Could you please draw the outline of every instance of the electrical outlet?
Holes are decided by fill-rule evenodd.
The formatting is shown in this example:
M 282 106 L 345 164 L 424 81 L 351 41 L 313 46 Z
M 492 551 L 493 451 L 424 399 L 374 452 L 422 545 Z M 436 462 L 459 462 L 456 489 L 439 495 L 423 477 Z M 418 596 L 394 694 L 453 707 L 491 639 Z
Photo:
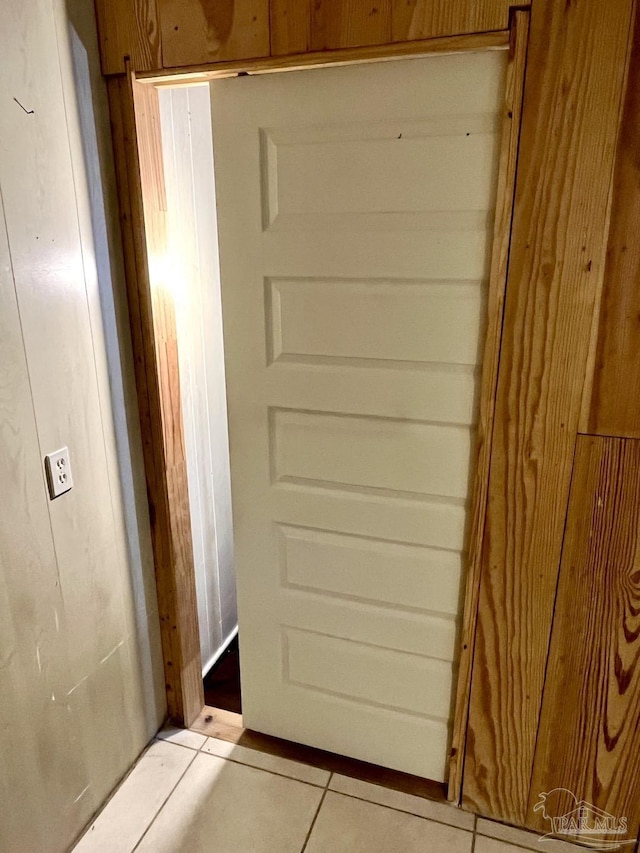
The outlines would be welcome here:
M 50 495 L 51 500 L 70 490 L 73 486 L 73 482 L 68 448 L 65 447 L 55 452 L 45 456 L 45 466 Z

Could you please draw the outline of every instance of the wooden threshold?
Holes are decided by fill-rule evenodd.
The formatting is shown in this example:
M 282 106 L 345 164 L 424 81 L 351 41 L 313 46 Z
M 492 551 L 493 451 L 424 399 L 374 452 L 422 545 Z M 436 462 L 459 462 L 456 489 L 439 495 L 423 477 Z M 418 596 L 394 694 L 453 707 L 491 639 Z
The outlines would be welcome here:
M 189 729 L 194 732 L 309 765 L 422 798 L 443 803 L 447 802 L 445 784 L 422 778 L 323 750 L 253 731 L 244 727 L 241 715 L 221 709 L 206 706 Z

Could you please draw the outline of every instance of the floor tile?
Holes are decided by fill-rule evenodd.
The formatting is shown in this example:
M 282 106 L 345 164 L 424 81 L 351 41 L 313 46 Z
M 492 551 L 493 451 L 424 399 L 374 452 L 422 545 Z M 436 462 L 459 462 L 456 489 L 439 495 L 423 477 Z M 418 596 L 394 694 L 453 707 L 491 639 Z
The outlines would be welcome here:
M 329 791 L 324 800 L 309 840 L 305 853 L 427 853 L 471 853 L 473 836 L 470 832 Z
M 488 836 L 508 843 L 508 847 L 498 845 L 493 847 L 486 845 L 486 853 L 506 853 L 506 850 L 511 851 L 513 845 L 520 849 L 524 848 L 537 851 L 541 853 L 584 853 L 585 847 L 556 839 L 542 839 L 538 833 L 514 828 L 497 822 L 479 818 L 477 824 L 477 836 Z M 478 851 L 478 843 L 475 850 Z M 481 847 L 481 853 L 485 848 Z
M 196 750 L 199 750 L 207 740 L 206 736 L 189 730 L 167 726 L 160 730 L 157 734 L 157 738 L 163 740 L 182 746 Z
M 130 853 L 138 842 L 196 755 L 194 751 L 163 742 L 154 742 L 143 755 L 103 810 L 89 828 L 74 849 L 75 853 Z
M 330 772 L 308 765 L 214 738 L 208 738 L 203 751 L 213 755 L 235 761 L 321 787 L 325 787 L 330 777 Z
M 477 836 L 474 849 L 474 853 L 523 853 L 524 848 L 512 844 L 486 837 Z
M 323 793 L 320 788 L 200 752 L 138 847 L 136 853 L 238 853 L 300 853 Z
M 473 830 L 475 821 L 474 815 L 447 804 L 432 801 L 341 775 L 335 773 L 329 786 L 331 790 L 419 816 L 469 830 Z

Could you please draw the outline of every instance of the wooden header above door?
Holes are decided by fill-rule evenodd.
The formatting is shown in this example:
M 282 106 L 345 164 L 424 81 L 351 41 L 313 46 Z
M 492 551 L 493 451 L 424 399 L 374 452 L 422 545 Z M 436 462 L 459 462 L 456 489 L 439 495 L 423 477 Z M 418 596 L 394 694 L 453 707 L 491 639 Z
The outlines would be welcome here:
M 511 6 L 530 6 L 530 0 L 515 4 L 510 0 L 96 0 L 102 66 L 104 75 L 124 73 L 127 57 L 134 72 L 158 71 L 217 62 L 291 55 L 318 51 L 400 43 L 437 37 L 508 29 Z

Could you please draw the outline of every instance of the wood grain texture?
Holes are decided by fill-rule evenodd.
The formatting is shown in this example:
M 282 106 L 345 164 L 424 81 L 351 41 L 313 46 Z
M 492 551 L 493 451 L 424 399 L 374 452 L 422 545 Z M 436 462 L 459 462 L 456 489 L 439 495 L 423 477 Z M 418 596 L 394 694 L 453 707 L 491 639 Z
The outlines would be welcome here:
M 171 67 L 201 63 L 266 56 L 270 53 L 268 0 L 158 0 L 162 43 L 162 55 L 164 66 Z
M 640 828 L 640 778 L 637 771 L 640 748 L 640 500 L 640 441 L 579 435 L 578 437 L 542 711 L 526 822 L 529 827 L 545 833 L 550 828 L 541 811 L 534 811 L 540 793 L 566 787 L 579 801 L 585 800 L 617 817 L 626 816 L 629 826 L 623 837 L 635 838 Z M 566 793 L 550 798 L 549 810 L 560 816 L 572 810 L 577 803 Z
M 136 72 L 269 56 L 287 56 L 319 51 L 408 42 L 416 40 L 508 29 L 511 0 L 454 0 L 311 0 L 146 0 L 96 0 L 104 74 L 123 74 L 127 57 Z M 526 0 L 518 6 L 529 5 Z
M 474 811 L 519 825 L 525 820 L 572 464 L 594 308 L 604 269 L 611 183 L 633 5 L 633 1 L 562 3 L 540 0 L 533 6 L 504 324 L 498 382 L 482 572 L 463 793 L 465 805 Z
M 433 0 L 395 0 L 393 4 L 392 25 L 392 37 L 395 42 L 414 39 L 504 29 L 508 28 L 510 6 L 517 5 L 507 0 L 485 0 L 481 2 L 474 0 L 457 0 L 453 2 Z M 517 3 L 518 7 L 529 6 L 529 1 L 522 3 Z
M 297 0 L 271 0 L 271 55 L 278 55 L 389 43 L 392 39 L 392 0 L 316 0 L 301 2 Z
M 196 718 L 204 703 L 202 683 L 186 468 L 182 431 L 177 350 L 172 298 L 168 281 L 161 281 L 166 265 L 165 206 L 157 94 L 153 88 L 133 82 L 134 89 L 126 76 L 109 80 L 109 90 L 133 345 L 151 523 L 169 715 L 176 722 L 188 725 Z
M 370 0 L 271 0 L 270 4 L 272 56 L 377 44 L 398 43 L 421 39 L 507 29 L 509 25 L 510 0 L 485 0 L 480 3 L 468 0 Z M 526 1 L 518 6 L 530 5 Z
M 108 75 L 125 73 L 125 59 L 129 59 L 132 67 L 139 71 L 162 67 L 161 42 L 159 28 L 157 0 L 96 0 L 96 10 L 103 74 Z
M 228 77 L 237 76 L 240 71 L 255 74 L 275 73 L 285 70 L 295 70 L 313 67 L 325 67 L 394 60 L 403 57 L 419 56 L 437 53 L 454 53 L 467 51 L 508 50 L 510 38 L 508 30 L 485 33 L 422 40 L 397 44 L 379 45 L 312 52 L 283 56 L 275 56 L 258 59 L 223 62 L 170 70 L 162 72 L 144 72 L 136 77 L 158 86 L 190 85 Z
M 512 21 L 510 56 L 507 72 L 502 120 L 499 166 L 486 318 L 484 347 L 472 499 L 472 513 L 469 538 L 468 561 L 454 716 L 449 768 L 448 797 L 454 801 L 460 800 L 476 625 L 482 561 L 482 545 L 488 489 L 497 377 L 514 198 L 523 91 L 529 27 L 529 12 L 518 11 Z
M 584 427 L 589 433 L 640 438 L 640 251 L 640 92 L 640 15 L 637 14 L 624 109 L 618 145 L 612 199 L 612 210 L 592 390 L 589 401 L 588 420 Z

